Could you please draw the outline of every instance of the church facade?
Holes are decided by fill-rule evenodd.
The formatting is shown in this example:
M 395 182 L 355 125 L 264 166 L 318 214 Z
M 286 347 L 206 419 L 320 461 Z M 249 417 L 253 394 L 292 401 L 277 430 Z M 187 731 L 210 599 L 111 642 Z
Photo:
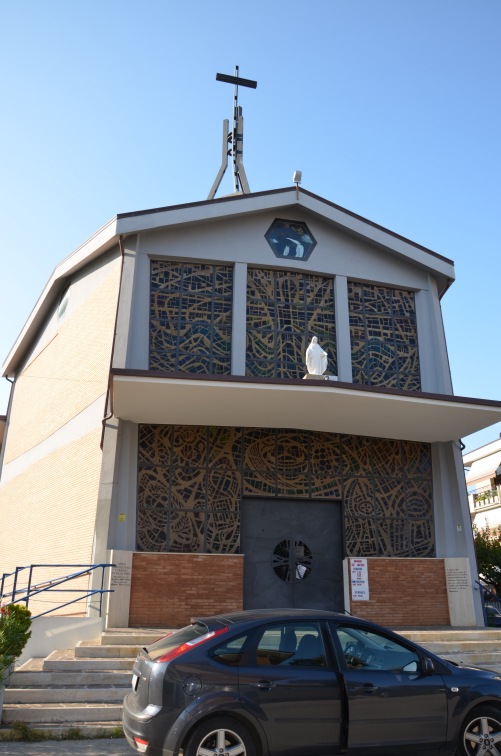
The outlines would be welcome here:
M 483 625 L 459 439 L 501 419 L 501 403 L 453 396 L 439 301 L 455 278 L 450 260 L 298 187 L 119 215 L 57 267 L 5 363 L 3 373 L 14 381 L 7 417 L 0 481 L 0 513 L 5 533 L 0 546 L 4 572 L 22 564 L 113 562 L 108 620 L 112 626 L 177 627 L 193 616 L 240 608 L 300 606 L 346 611 L 393 626 Z M 312 343 L 321 350 L 306 363 L 306 352 Z

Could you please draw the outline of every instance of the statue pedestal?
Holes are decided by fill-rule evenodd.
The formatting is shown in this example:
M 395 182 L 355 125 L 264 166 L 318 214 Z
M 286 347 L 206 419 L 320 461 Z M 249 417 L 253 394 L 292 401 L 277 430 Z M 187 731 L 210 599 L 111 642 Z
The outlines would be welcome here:
M 325 373 L 321 375 L 315 374 L 309 374 L 309 373 L 303 376 L 303 380 L 317 380 L 334 381 L 338 381 L 338 376 L 333 375 L 329 373 Z

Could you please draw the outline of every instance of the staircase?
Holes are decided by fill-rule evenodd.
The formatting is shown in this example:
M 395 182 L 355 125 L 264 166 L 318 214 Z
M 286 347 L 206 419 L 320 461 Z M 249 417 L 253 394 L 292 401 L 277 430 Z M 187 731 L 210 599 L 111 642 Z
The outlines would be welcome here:
M 446 660 L 454 662 L 460 666 L 477 666 L 501 672 L 501 628 L 471 629 L 465 629 L 459 630 L 443 628 L 432 630 L 395 630 L 400 634 Z
M 9 685 L 6 689 L 0 731 L 11 728 L 18 721 L 36 730 L 50 730 L 58 734 L 77 727 L 83 736 L 92 737 L 99 735 L 105 736 L 121 727 L 121 708 L 124 696 L 130 688 L 132 665 L 139 649 L 166 634 L 167 630 L 109 629 L 102 636 L 101 641 L 79 643 L 74 649 L 53 651 L 46 659 L 30 659 L 12 673 Z
M 55 651 L 44 659 L 30 659 L 11 675 L 10 686 L 6 689 L 0 732 L 11 727 L 16 722 L 21 722 L 34 729 L 47 730 L 59 734 L 71 728 L 79 728 L 83 736 L 93 737 L 100 735 L 104 736 L 121 727 L 121 707 L 123 699 L 130 687 L 132 665 L 139 648 L 152 643 L 168 631 L 160 629 L 129 629 L 109 630 L 104 632 L 100 641 L 79 643 L 75 649 Z M 501 629 L 475 629 L 455 630 L 442 628 L 434 630 L 397 630 L 400 634 L 438 655 L 462 665 L 481 666 L 501 672 Z

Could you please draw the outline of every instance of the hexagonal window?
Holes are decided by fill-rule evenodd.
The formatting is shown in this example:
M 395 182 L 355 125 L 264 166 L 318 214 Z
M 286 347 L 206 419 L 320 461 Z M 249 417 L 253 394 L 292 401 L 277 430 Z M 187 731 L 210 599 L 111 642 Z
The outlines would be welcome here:
M 300 260 L 307 261 L 317 242 L 305 223 L 291 220 L 279 219 L 275 219 L 265 235 L 265 237 L 276 256 L 280 258 Z

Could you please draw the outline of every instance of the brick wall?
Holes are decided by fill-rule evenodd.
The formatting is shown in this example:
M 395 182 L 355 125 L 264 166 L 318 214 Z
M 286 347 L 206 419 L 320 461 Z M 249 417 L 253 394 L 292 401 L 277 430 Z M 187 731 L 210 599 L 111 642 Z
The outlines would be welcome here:
M 369 601 L 352 601 L 350 609 L 352 614 L 391 627 L 405 627 L 450 626 L 444 559 L 393 559 L 374 558 L 368 559 Z
M 141 553 L 133 554 L 131 595 L 129 625 L 148 627 L 180 627 L 188 624 L 193 616 L 240 610 L 243 605 L 243 555 Z M 370 600 L 351 602 L 351 614 L 392 627 L 450 626 L 444 563 L 441 559 L 375 559 L 368 559 Z
M 134 553 L 133 558 L 129 626 L 170 628 L 181 627 L 189 623 L 193 615 L 207 615 L 225 612 L 242 610 L 243 583 L 243 555 L 183 554 L 155 553 Z

